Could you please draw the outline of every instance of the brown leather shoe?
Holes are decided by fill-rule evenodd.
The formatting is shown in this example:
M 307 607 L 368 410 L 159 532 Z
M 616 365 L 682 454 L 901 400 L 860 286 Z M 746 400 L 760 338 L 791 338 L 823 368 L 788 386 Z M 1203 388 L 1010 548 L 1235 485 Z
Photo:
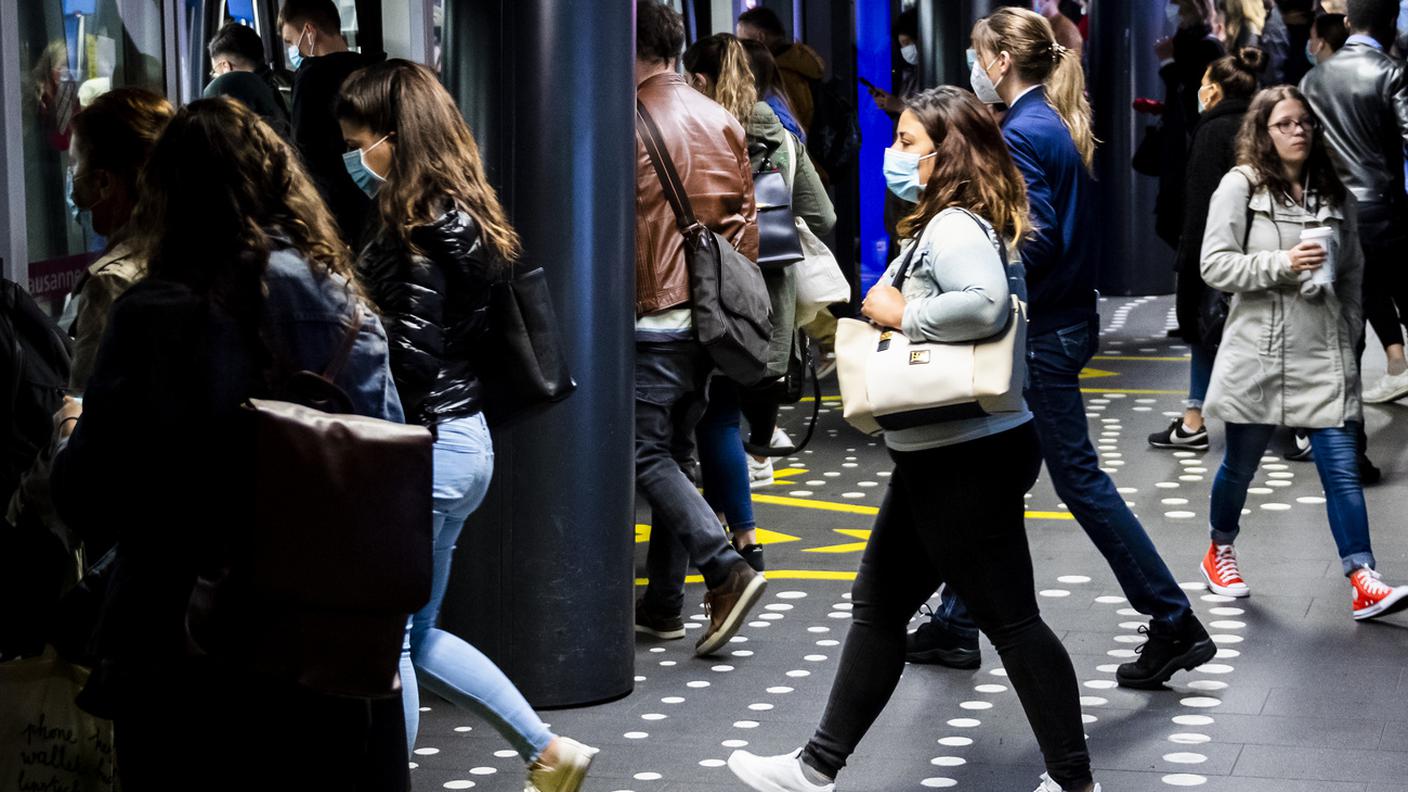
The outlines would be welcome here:
M 725 583 L 708 591 L 705 596 L 704 607 L 710 618 L 709 628 L 696 645 L 696 656 L 705 656 L 716 652 L 726 645 L 742 624 L 750 611 L 760 598 L 767 585 L 766 578 L 752 569 L 744 562 L 740 561 L 731 568 Z

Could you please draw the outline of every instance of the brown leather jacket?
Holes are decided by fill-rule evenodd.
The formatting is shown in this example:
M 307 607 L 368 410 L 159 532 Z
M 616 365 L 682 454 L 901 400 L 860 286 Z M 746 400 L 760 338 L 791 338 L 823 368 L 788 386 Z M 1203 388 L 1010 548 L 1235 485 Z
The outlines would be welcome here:
M 638 86 L 638 98 L 659 128 L 669 154 L 678 171 L 698 221 L 729 240 L 744 255 L 755 261 L 759 249 L 752 175 L 744 128 L 732 115 L 689 85 L 680 75 L 670 72 L 650 77 Z M 689 304 L 689 280 L 683 252 L 683 241 L 677 222 L 641 140 L 637 134 L 636 263 L 636 309 L 638 317 Z

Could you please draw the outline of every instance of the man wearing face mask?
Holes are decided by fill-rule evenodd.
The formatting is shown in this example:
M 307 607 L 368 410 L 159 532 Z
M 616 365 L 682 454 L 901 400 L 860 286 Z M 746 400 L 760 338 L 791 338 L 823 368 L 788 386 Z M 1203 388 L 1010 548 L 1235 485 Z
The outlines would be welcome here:
M 125 88 L 105 93 L 72 119 L 73 203 L 80 209 L 91 213 L 93 229 L 108 240 L 108 246 L 77 282 L 61 323 L 75 339 L 69 387 L 81 392 L 87 385 L 111 307 L 115 300 L 143 275 L 145 266 L 127 243 L 129 222 L 136 204 L 138 177 L 152 148 L 174 113 L 172 106 L 159 95 L 143 89 Z
M 341 157 L 346 150 L 340 128 L 333 114 L 334 101 L 342 84 L 350 74 L 372 62 L 366 56 L 349 50 L 341 31 L 340 13 L 332 0 L 285 0 L 279 14 L 279 27 L 287 49 L 288 66 L 295 71 L 292 95 L 291 120 L 292 138 L 304 164 L 338 223 L 344 240 L 355 247 L 360 241 L 370 203 L 365 193 L 351 179 Z

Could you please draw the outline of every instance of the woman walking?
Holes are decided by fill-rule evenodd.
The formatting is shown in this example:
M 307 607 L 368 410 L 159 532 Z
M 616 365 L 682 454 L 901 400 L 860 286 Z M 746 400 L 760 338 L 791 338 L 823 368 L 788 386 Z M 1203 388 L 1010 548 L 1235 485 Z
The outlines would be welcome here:
M 467 519 L 484 499 L 493 470 L 493 447 L 481 406 L 480 376 L 498 373 L 477 371 L 470 356 L 486 329 L 491 282 L 498 267 L 512 265 L 521 245 L 485 175 L 476 142 L 453 101 L 432 72 L 407 60 L 393 59 L 354 72 L 342 86 L 336 110 L 349 150 L 344 157 L 351 178 L 374 200 L 379 224 L 360 256 L 359 272 L 386 323 L 391 349 L 391 367 L 408 422 L 421 422 L 435 431 L 432 599 L 410 621 L 407 652 L 402 662 L 403 696 L 409 744 L 414 747 L 419 717 L 418 682 L 449 701 L 479 713 L 510 741 L 529 768 L 528 789 L 537 792 L 578 791 L 596 750 L 550 732 L 505 674 L 473 646 L 436 625 L 448 584 L 456 541 Z
M 976 622 L 997 647 L 1044 755 L 1048 771 L 1039 792 L 1087 792 L 1094 789 L 1080 714 L 1077 684 L 1068 654 L 1038 612 L 1024 522 L 1024 495 L 1035 480 L 1042 462 L 1031 414 L 1023 403 L 1017 411 L 949 420 L 886 433 L 885 442 L 896 465 L 853 589 L 854 617 L 823 719 L 804 749 L 779 756 L 761 757 L 739 750 L 729 758 L 729 768 L 750 787 L 761 792 L 830 792 L 836 777 L 889 700 L 904 668 L 906 626 L 911 615 L 944 580 L 966 599 Z M 886 154 L 886 176 L 892 191 L 917 201 L 917 209 L 899 226 L 907 248 L 865 300 L 863 311 L 869 320 L 919 341 L 963 343 L 991 337 L 1008 325 L 1010 300 L 1006 244 L 1030 230 L 1023 181 L 989 112 L 966 91 L 944 86 L 912 96 L 900 120 L 896 141 Z M 902 292 L 889 284 L 904 265 L 912 264 Z M 1017 367 L 1012 388 L 1020 387 L 1023 372 Z
M 1200 568 L 1211 592 L 1245 598 L 1251 590 L 1241 573 L 1236 548 L 1248 487 L 1277 424 L 1308 429 L 1315 463 L 1325 491 L 1330 528 L 1352 594 L 1351 611 L 1357 621 L 1382 616 L 1408 606 L 1408 586 L 1389 587 L 1375 570 L 1367 510 L 1358 470 L 1357 432 L 1363 420 L 1356 344 L 1363 327 L 1363 263 L 1354 204 L 1336 174 L 1311 109 L 1298 89 L 1284 85 L 1258 93 L 1247 114 L 1238 137 L 1238 166 L 1226 175 L 1213 197 L 1202 252 L 1201 274 L 1210 287 L 1234 294 L 1206 401 L 1208 415 L 1227 422 L 1227 451 L 1212 488 L 1210 509 L 1211 543 Z

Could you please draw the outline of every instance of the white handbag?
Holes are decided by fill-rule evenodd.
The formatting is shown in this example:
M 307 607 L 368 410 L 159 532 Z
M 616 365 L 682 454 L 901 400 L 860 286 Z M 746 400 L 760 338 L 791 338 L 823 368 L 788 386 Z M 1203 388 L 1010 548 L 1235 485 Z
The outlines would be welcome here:
M 798 327 L 807 325 L 823 310 L 832 304 L 849 302 L 851 295 L 851 287 L 830 249 L 812 232 L 800 216 L 795 218 L 801 241 L 804 259 L 793 266 L 797 282 L 796 313 L 796 323 Z M 789 181 L 795 193 L 796 160 L 798 155 L 791 133 L 784 133 L 788 153 L 789 169 Z
M 1009 320 L 1003 331 L 987 339 L 963 343 L 913 342 L 900 330 L 877 327 L 866 320 L 841 319 L 838 323 L 835 345 L 844 419 L 866 434 L 1023 409 L 1022 389 L 1025 378 L 1026 323 L 1025 306 L 1017 296 L 1012 294 Z M 916 252 L 923 244 L 923 238 L 912 245 L 894 279 L 895 288 L 902 288 Z M 995 241 L 1001 265 L 1006 270 L 1005 246 Z

